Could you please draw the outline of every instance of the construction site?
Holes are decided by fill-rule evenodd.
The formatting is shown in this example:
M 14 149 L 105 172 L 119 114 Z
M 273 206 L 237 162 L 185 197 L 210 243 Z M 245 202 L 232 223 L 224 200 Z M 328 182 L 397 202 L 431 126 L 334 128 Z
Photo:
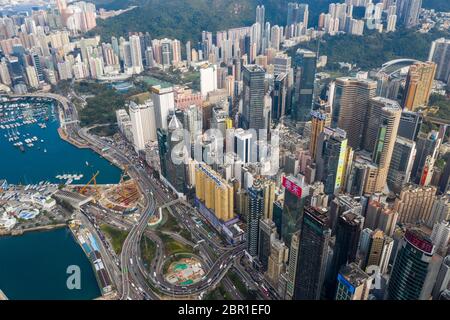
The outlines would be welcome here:
M 73 191 L 90 198 L 96 203 L 104 208 L 124 214 L 133 212 L 137 207 L 141 198 L 141 194 L 136 182 L 127 175 L 127 167 L 125 167 L 118 184 L 110 185 L 98 185 L 96 180 L 100 172 L 98 171 L 94 174 L 88 183 L 83 186 L 73 186 Z

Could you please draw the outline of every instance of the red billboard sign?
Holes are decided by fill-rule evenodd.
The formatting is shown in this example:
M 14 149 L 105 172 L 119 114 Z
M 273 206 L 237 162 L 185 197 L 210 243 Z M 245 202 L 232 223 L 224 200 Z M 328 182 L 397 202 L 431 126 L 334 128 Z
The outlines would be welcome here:
M 408 231 L 407 231 L 405 235 L 406 240 L 414 246 L 420 250 L 428 254 L 432 254 L 433 250 L 433 244 L 430 242 L 420 238 L 413 233 Z
M 302 188 L 292 181 L 288 179 L 285 177 L 283 177 L 282 184 L 289 192 L 293 194 L 299 198 L 301 198 L 302 194 Z

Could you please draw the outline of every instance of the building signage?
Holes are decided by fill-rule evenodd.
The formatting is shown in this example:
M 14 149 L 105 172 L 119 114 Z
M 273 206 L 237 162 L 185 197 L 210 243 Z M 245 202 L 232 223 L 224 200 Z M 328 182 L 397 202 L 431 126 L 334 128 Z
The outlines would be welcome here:
M 299 198 L 301 198 L 302 194 L 302 188 L 292 181 L 285 177 L 283 177 L 282 184 L 288 191 Z

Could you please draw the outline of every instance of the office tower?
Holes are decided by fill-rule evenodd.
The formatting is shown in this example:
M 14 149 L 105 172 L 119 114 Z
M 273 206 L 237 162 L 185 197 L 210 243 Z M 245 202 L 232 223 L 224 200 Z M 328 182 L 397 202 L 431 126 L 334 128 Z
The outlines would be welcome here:
M 297 50 L 295 59 L 297 67 L 295 73 L 295 79 L 294 100 L 292 114 L 294 120 L 299 121 L 306 121 L 312 109 L 315 78 L 317 59 L 315 52 L 304 50 Z
M 387 290 L 387 298 L 390 300 L 429 300 L 439 266 L 433 258 L 434 252 L 434 247 L 429 237 L 424 232 L 417 228 L 409 228 L 406 232 L 400 243 L 397 255 L 393 267 Z
M 419 134 L 416 141 L 416 156 L 414 160 L 411 176 L 411 181 L 418 184 L 425 185 L 428 179 L 429 181 L 432 174 L 434 163 L 437 159 L 439 153 L 439 149 L 442 141 L 437 132 L 433 131 L 428 134 L 421 132 Z
M 271 93 L 272 99 L 272 119 L 275 121 L 279 121 L 286 113 L 286 107 L 288 88 L 288 75 L 285 73 L 281 73 L 276 76 L 274 83 L 274 88 Z
M 321 210 L 308 206 L 304 210 L 303 220 L 300 235 L 300 241 L 297 263 L 295 282 L 294 299 L 299 300 L 319 300 L 321 295 L 325 274 L 328 256 L 328 247 L 331 236 L 331 231 L 329 227 L 329 222 L 326 209 Z
M 347 132 L 348 143 L 354 150 L 360 147 L 363 141 L 364 127 L 370 99 L 374 97 L 376 92 L 377 82 L 370 80 L 361 80 L 354 78 L 340 78 L 336 79 L 334 96 L 332 108 L 332 127 L 339 127 Z
M 316 179 L 324 183 L 324 192 L 327 194 L 333 194 L 339 191 L 343 184 L 345 163 L 347 151 L 347 139 L 345 131 L 338 129 L 333 129 L 325 127 L 323 131 L 321 132 L 317 141 L 317 146 L 316 163 L 317 167 L 316 172 Z
M 436 222 L 437 223 L 438 223 L 444 220 L 450 220 L 450 195 L 447 194 L 436 197 L 432 206 L 430 218 L 427 222 L 427 227 L 432 228 Z
M 417 62 L 410 66 L 408 74 L 406 79 L 405 90 L 403 98 L 402 103 L 403 108 L 413 111 L 420 107 L 424 107 L 428 106 L 429 99 L 431 92 L 436 71 L 436 64 L 433 62 Z
M 230 220 L 234 217 L 234 204 L 233 187 L 220 176 L 219 174 L 203 163 L 198 163 L 195 168 L 196 186 L 196 192 L 197 206 L 199 206 L 201 213 L 205 208 L 214 215 L 215 218 L 223 222 L 226 222 Z M 213 220 L 209 222 L 215 224 Z
M 143 71 L 142 54 L 140 40 L 139 36 L 135 35 L 131 35 L 129 39 L 131 54 L 131 62 L 133 70 L 133 73 L 139 73 Z
M 206 97 L 208 93 L 217 90 L 217 66 L 213 64 L 211 65 L 205 64 L 200 67 L 200 85 L 201 89 L 200 90 L 203 97 Z
M 161 88 L 161 86 L 153 86 L 151 90 L 152 92 L 152 99 L 154 104 L 155 116 L 155 123 L 157 128 L 167 129 L 167 121 L 169 114 L 175 110 L 174 101 L 174 95 L 172 87 L 165 88 Z
M 268 269 L 266 275 L 266 277 L 271 285 L 276 288 L 277 288 L 279 284 L 280 276 L 285 270 L 285 263 L 288 257 L 288 249 L 284 243 L 278 239 L 274 238 L 271 242 L 271 246 L 270 255 L 268 261 Z
M 432 207 L 435 200 L 436 188 L 432 186 L 426 186 L 428 187 L 413 185 L 407 185 L 402 190 L 399 196 L 395 201 L 395 208 L 399 214 L 399 222 L 405 223 L 427 222 L 430 218 Z
M 432 293 L 432 299 L 434 300 L 438 300 L 441 294 L 445 291 L 450 291 L 448 290 L 450 283 L 450 255 L 447 255 L 443 260 L 438 273 L 434 287 Z
M 367 129 L 365 135 L 365 146 L 367 151 L 372 152 L 372 161 L 377 167 L 375 179 L 369 179 L 366 185 L 366 189 L 370 192 L 380 192 L 384 190 L 394 147 L 401 115 L 401 108 L 396 102 L 382 97 L 375 97 L 370 100 L 367 125 Z
M 419 22 L 419 15 L 422 5 L 422 0 L 399 0 L 396 2 L 397 10 L 397 14 L 399 21 L 401 25 L 407 28 L 411 28 L 417 26 Z
M 422 123 L 423 117 L 421 113 L 404 110 L 402 113 L 399 126 L 398 132 L 398 136 L 414 141 L 415 141 L 420 131 Z
M 393 239 L 385 234 L 382 230 L 376 229 L 371 232 L 368 243 L 367 251 L 363 258 L 361 268 L 369 272 L 367 268 L 375 266 L 379 268 L 380 273 L 384 274 L 387 273 L 387 270 L 389 262 L 393 247 Z
M 338 274 L 337 279 L 337 289 L 336 293 L 335 300 L 368 300 L 369 292 L 371 287 L 372 279 L 369 275 L 359 268 L 359 266 L 355 263 L 350 263 L 350 264 L 342 266 Z
M 188 151 L 186 148 L 185 140 L 182 123 L 179 120 L 175 114 L 170 119 L 167 130 L 158 128 L 160 134 L 167 136 L 157 141 L 165 144 L 165 146 L 159 146 L 160 150 L 165 152 L 160 153 L 161 170 L 161 179 L 170 185 L 173 190 L 179 194 L 184 194 L 187 189 L 187 181 L 185 164 L 188 156 Z
M 368 204 L 364 221 L 364 228 L 369 228 L 372 230 L 378 229 L 382 231 L 387 235 L 390 236 L 394 233 L 399 214 L 395 209 L 390 208 L 384 203 L 377 200 L 371 199 Z
M 268 270 L 269 261 L 269 257 L 271 253 L 271 242 L 275 240 L 276 236 L 276 227 L 274 222 L 270 219 L 265 219 L 261 216 L 259 223 L 258 249 L 257 251 L 258 259 L 261 264 L 261 270 L 264 272 Z M 249 218 L 251 215 L 251 207 L 249 207 Z
M 309 185 L 307 185 L 301 180 L 293 176 L 283 177 L 283 181 L 282 183 L 285 190 L 284 204 L 281 225 L 281 232 L 280 234 L 281 238 L 289 248 L 291 245 L 291 241 L 292 235 L 300 229 L 302 221 L 304 207 L 309 199 Z
M 136 151 L 144 150 L 147 143 L 151 141 L 156 141 L 156 132 L 154 111 L 153 106 L 150 102 L 143 104 L 138 105 L 131 100 L 129 107 L 130 118 L 132 127 L 133 137 L 133 143 Z
M 414 161 L 416 154 L 416 147 L 415 142 L 402 137 L 398 135 L 396 139 L 389 168 L 387 179 L 387 184 L 390 189 L 396 193 L 400 193 L 402 188 L 409 182 Z
M 311 135 L 309 149 L 310 154 L 312 159 L 316 159 L 318 144 L 319 137 L 320 135 L 323 131 L 324 130 L 327 118 L 327 114 L 321 111 L 312 111 L 311 114 Z
M 256 65 L 247 65 L 243 67 L 243 111 L 242 120 L 244 129 L 255 129 L 259 135 L 258 130 L 267 129 L 267 123 L 264 114 L 264 108 L 265 86 L 264 82 L 265 76 L 265 70 Z
M 435 223 L 432 230 L 431 239 L 436 249 L 436 251 L 444 255 L 447 253 L 448 246 L 450 238 L 450 222 L 448 221 L 443 220 L 443 221 Z
M 428 60 L 434 62 L 437 66 L 436 72 L 435 79 L 443 82 L 450 86 L 450 39 L 441 38 L 433 41 L 432 45 L 430 49 Z
M 336 280 L 341 267 L 356 260 L 360 234 L 362 230 L 364 219 L 363 217 L 350 211 L 347 211 L 340 216 L 337 221 L 335 243 L 333 251 L 333 255 L 329 271 L 327 283 L 327 296 L 331 298 L 335 296 L 336 292 Z

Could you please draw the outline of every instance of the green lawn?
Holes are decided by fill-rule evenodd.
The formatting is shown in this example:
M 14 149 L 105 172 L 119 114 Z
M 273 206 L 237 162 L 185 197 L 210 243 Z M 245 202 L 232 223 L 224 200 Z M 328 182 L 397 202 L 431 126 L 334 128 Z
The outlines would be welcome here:
M 100 228 L 109 238 L 116 254 L 120 254 L 122 249 L 123 244 L 129 232 L 104 224 L 103 223 L 100 227 Z
M 165 234 L 160 233 L 159 235 L 164 244 L 165 250 L 166 255 L 169 256 L 174 254 L 183 253 L 193 253 L 193 248 L 177 241 L 170 236 Z

